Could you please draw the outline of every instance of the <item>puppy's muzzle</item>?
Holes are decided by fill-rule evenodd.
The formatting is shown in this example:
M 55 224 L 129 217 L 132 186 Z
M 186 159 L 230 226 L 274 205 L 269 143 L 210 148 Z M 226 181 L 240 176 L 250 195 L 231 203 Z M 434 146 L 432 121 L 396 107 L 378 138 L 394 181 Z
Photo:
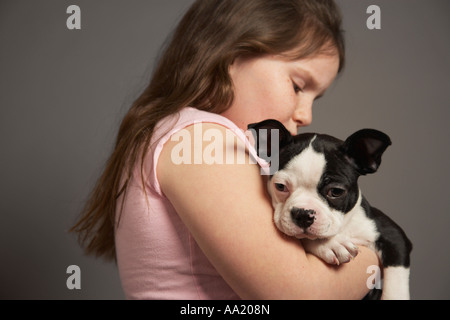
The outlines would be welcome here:
M 317 213 L 313 210 L 308 210 L 300 208 L 293 207 L 291 210 L 291 217 L 294 223 L 301 228 L 305 229 L 309 227 L 313 224 L 315 220 L 315 215 Z

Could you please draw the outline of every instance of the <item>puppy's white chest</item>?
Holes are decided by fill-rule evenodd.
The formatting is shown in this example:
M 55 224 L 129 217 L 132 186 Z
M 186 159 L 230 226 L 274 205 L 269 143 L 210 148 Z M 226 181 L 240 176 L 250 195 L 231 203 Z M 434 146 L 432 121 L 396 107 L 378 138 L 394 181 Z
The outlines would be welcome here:
M 370 248 L 375 251 L 375 241 L 379 238 L 379 233 L 373 220 L 369 219 L 360 204 L 361 202 L 361 195 L 357 204 L 354 209 L 353 209 L 345 215 L 342 228 L 339 234 L 343 235 L 350 239 L 354 244 L 358 245 L 362 245 Z

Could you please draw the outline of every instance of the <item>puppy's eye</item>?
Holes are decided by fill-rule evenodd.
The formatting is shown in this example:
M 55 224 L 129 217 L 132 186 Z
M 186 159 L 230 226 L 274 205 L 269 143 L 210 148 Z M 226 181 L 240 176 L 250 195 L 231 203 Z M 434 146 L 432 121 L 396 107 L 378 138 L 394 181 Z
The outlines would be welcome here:
M 345 189 L 334 187 L 336 188 L 330 188 L 327 193 L 327 197 L 331 199 L 335 199 L 340 198 L 346 195 L 347 191 Z
M 284 192 L 288 192 L 288 191 L 287 187 L 283 184 L 277 183 L 275 183 L 275 187 L 277 191 Z

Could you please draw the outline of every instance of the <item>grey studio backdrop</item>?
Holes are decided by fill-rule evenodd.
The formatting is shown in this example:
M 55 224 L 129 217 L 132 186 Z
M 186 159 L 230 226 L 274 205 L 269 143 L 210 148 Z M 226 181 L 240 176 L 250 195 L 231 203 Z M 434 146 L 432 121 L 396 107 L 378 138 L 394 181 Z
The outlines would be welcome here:
M 51 0 L 0 0 L 0 7 L 0 231 L 0 299 L 124 299 L 116 265 L 84 256 L 75 239 L 67 231 L 74 221 L 111 150 L 121 118 L 147 82 L 163 42 L 183 13 L 191 5 L 192 0 L 77 0 L 73 1 Z M 343 138 L 363 127 L 377 128 L 389 134 L 394 144 L 386 153 L 379 173 L 361 178 L 361 185 L 368 199 L 402 225 L 414 244 L 411 273 L 411 293 L 413 299 L 448 299 L 450 295 L 449 219 L 450 207 L 448 183 L 450 179 L 449 159 L 450 43 L 450 2 L 446 0 L 341 0 L 347 44 L 347 64 L 344 72 L 314 108 L 314 124 L 305 130 L 328 133 Z M 81 30 L 69 30 L 66 25 L 68 5 L 77 4 L 81 10 Z M 381 30 L 369 30 L 366 25 L 368 6 L 374 4 L 381 8 Z M 68 290 L 66 268 L 75 264 L 81 269 L 81 289 Z

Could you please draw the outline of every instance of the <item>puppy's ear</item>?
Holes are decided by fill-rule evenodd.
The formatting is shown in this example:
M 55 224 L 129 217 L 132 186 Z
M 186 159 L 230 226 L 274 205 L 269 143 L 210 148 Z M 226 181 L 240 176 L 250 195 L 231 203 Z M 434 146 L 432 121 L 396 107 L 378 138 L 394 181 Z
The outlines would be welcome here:
M 344 143 L 342 147 L 342 150 L 351 163 L 355 166 L 358 172 L 362 175 L 373 173 L 377 171 L 381 163 L 381 158 L 386 149 L 392 144 L 389 136 L 380 131 L 372 129 L 363 129 L 351 135 Z
M 248 125 L 248 130 L 252 132 L 255 140 L 255 147 L 257 152 L 259 156 L 263 158 L 272 156 L 272 153 L 278 153 L 281 148 L 288 144 L 293 140 L 292 136 L 282 123 L 276 120 L 270 119 L 257 123 Z

